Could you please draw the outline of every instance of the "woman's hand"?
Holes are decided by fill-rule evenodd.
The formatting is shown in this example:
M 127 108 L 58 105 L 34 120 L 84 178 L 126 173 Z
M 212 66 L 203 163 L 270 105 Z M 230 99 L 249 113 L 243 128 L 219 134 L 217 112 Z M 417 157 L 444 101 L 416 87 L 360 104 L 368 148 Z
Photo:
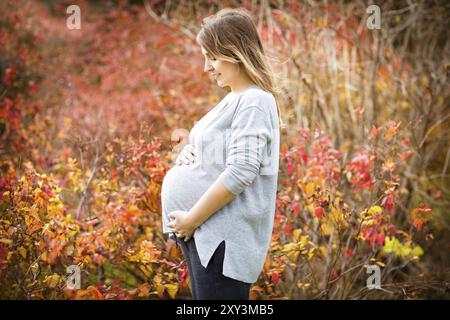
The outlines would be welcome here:
M 176 237 L 183 238 L 185 242 L 189 241 L 197 227 L 192 220 L 190 215 L 188 211 L 175 210 L 169 213 L 168 217 L 170 221 L 167 225 L 170 230 L 175 233 Z
M 192 144 L 186 144 L 180 152 L 175 162 L 177 166 L 178 165 L 186 164 L 187 165 L 195 162 L 195 146 Z

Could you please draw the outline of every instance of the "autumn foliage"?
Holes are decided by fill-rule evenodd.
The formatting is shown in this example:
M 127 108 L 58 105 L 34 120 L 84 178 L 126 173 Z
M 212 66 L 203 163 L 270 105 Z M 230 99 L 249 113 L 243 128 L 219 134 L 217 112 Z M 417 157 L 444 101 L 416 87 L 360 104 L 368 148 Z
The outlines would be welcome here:
M 81 2 L 82 30 L 68 30 L 65 26 L 67 2 L 8 1 L 0 3 L 0 52 L 0 299 L 190 299 L 188 270 L 180 249 L 162 233 L 160 194 L 161 183 L 190 127 L 226 93 L 204 75 L 200 51 L 193 38 L 202 18 L 225 6 L 236 6 L 235 1 L 183 1 L 166 6 L 162 1 L 122 1 L 112 4 Z M 325 4 L 315 7 L 295 1 L 274 1 L 273 6 L 252 5 L 252 1 L 243 1 L 242 5 L 260 19 L 258 26 L 273 62 L 283 94 L 279 101 L 287 127 L 281 140 L 279 182 L 273 238 L 262 274 L 251 290 L 251 299 L 398 299 L 444 297 L 448 279 L 445 269 L 448 247 L 448 167 L 449 163 L 447 81 L 448 65 L 443 65 L 443 41 L 438 32 L 426 35 L 436 46 L 427 51 L 414 44 L 421 33 L 413 32 L 425 22 L 439 28 L 443 13 L 439 4 L 421 9 L 417 24 L 408 24 L 413 14 L 402 10 L 399 1 L 387 1 L 381 11 L 388 12 L 382 30 L 372 31 L 365 28 L 365 8 L 358 3 Z M 366 284 L 368 266 L 380 266 L 382 290 L 369 289 Z M 76 265 L 81 269 L 81 289 L 67 289 L 67 266 Z

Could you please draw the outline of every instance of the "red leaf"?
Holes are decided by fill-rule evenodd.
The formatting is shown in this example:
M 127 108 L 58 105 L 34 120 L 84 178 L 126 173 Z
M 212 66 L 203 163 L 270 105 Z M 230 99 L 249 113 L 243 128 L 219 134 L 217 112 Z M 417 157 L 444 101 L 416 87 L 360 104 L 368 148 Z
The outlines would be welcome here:
M 349 260 L 353 254 L 353 250 L 351 249 L 347 249 L 344 251 L 344 255 L 345 259 Z
M 292 206 L 293 212 L 295 217 L 298 217 L 300 207 L 298 202 L 294 201 L 293 200 Z
M 324 213 L 324 209 L 321 207 L 317 207 L 316 206 L 315 211 L 314 213 L 317 218 L 319 218 L 323 217 Z
M 402 161 L 412 156 L 413 152 L 409 150 L 407 151 L 406 151 L 399 155 L 399 160 Z
M 289 226 L 285 226 L 283 230 L 284 230 L 284 232 L 288 235 L 292 234 L 292 228 Z
M 384 234 L 383 233 L 379 233 L 376 239 L 377 244 L 380 246 L 382 246 L 384 242 L 385 238 Z
M 276 283 L 280 281 L 281 279 L 280 274 L 277 272 L 273 272 L 271 278 L 274 283 Z
M 392 212 L 395 203 L 394 202 L 394 195 L 392 194 L 390 194 L 383 198 L 382 204 L 386 209 L 388 212 Z

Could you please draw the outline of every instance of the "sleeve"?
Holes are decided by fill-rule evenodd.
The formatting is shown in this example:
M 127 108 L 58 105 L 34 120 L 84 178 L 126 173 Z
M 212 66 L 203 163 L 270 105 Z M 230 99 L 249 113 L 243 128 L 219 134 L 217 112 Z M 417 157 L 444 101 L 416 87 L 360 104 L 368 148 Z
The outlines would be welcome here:
M 244 189 L 252 183 L 258 174 L 263 158 L 264 149 L 270 138 L 270 133 L 268 117 L 266 113 L 257 106 L 248 106 L 238 111 L 233 120 L 231 126 L 231 131 L 228 146 L 226 152 L 226 168 L 219 176 L 218 180 L 221 181 L 228 190 L 236 195 L 240 194 Z

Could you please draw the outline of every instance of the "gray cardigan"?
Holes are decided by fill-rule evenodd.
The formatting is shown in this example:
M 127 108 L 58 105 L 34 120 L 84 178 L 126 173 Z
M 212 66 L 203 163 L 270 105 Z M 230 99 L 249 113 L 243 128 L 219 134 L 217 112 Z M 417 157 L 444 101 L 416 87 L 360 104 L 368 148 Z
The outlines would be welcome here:
M 239 93 L 230 92 L 193 127 L 189 134 L 189 142 L 195 146 L 196 162 L 192 164 L 172 167 L 165 176 L 162 186 L 161 194 L 163 214 L 163 233 L 169 233 L 167 214 L 175 210 L 189 210 L 204 193 L 218 178 L 227 189 L 236 195 L 235 199 L 215 213 L 193 233 L 201 263 L 206 268 L 211 257 L 220 243 L 225 239 L 225 252 L 223 268 L 223 275 L 238 280 L 249 283 L 255 283 L 263 268 L 269 247 L 273 229 L 279 162 L 280 138 L 276 102 L 273 95 L 254 85 Z

